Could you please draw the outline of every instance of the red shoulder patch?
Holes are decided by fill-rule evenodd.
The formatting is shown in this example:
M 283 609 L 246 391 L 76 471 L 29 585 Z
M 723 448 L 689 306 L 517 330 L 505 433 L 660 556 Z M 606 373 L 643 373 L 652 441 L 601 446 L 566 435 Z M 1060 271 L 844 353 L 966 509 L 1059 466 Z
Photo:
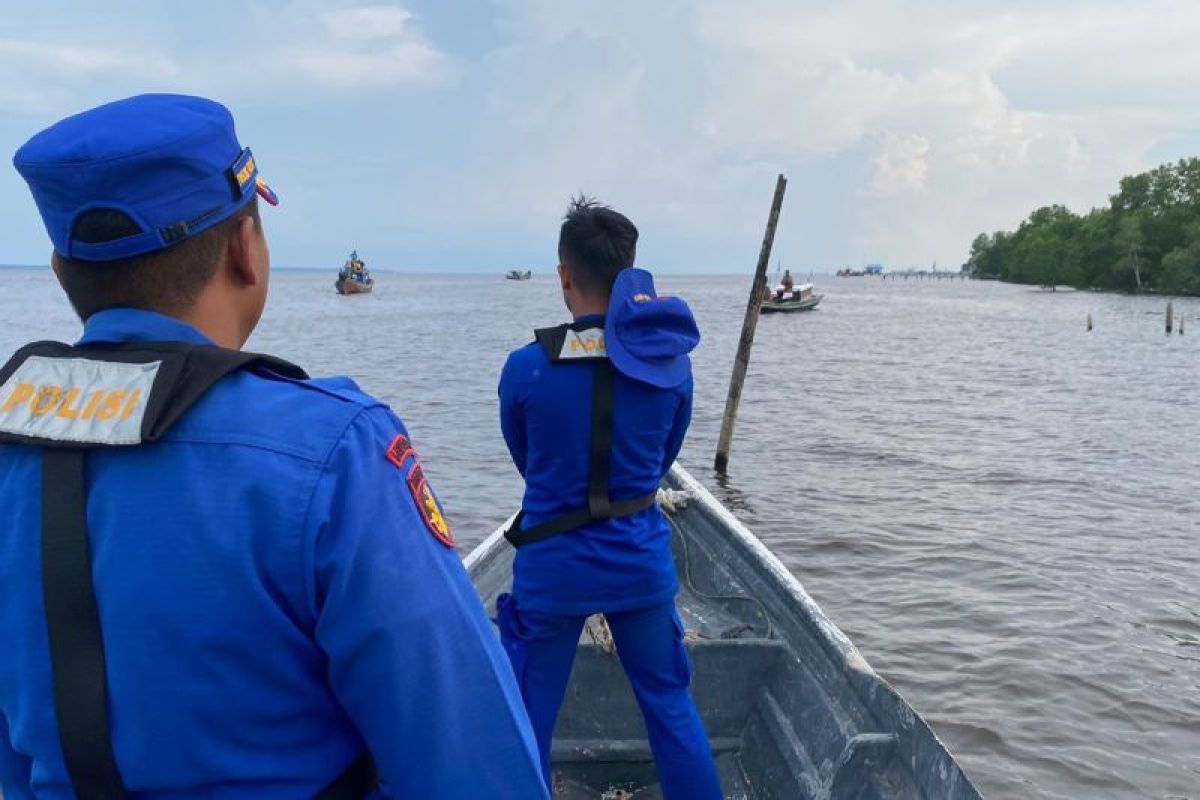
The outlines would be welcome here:
M 439 542 L 450 548 L 456 547 L 456 543 L 443 511 L 425 477 L 419 462 L 419 457 L 406 435 L 400 434 L 393 439 L 386 452 L 387 459 L 402 471 L 407 470 L 405 481 L 420 515 L 427 528 Z
M 399 434 L 392 441 L 388 448 L 386 453 L 388 460 L 398 467 L 403 468 L 406 461 L 410 456 L 416 458 L 417 454 L 410 441 L 405 435 Z
M 456 542 L 441 507 L 423 474 L 423 470 L 419 464 L 414 464 L 407 477 L 407 484 L 423 520 L 430 531 L 441 543 L 451 548 L 456 547 Z

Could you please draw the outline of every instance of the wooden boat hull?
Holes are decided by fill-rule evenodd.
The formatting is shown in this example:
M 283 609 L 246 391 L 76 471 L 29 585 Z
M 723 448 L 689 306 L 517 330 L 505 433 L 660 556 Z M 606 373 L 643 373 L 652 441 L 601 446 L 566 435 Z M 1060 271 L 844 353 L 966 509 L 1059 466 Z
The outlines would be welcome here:
M 339 295 L 345 295 L 366 294 L 371 293 L 374 287 L 374 282 L 365 284 L 355 281 L 338 279 L 335 283 L 335 287 Z
M 664 488 L 687 496 L 687 506 L 668 515 L 675 529 L 673 547 L 682 588 L 677 602 L 686 626 L 694 674 L 693 693 L 708 730 L 727 798 L 742 800 L 835 800 L 839 798 L 934 798 L 974 800 L 980 796 L 957 763 L 916 712 L 872 670 L 851 642 L 823 613 L 788 570 L 740 522 L 682 468 L 674 466 Z M 553 754 L 558 800 L 585 800 L 621 788 L 640 800 L 660 798 L 641 715 L 616 658 L 594 644 L 585 630 L 556 732 Z M 469 555 L 464 562 L 480 595 L 494 615 L 495 596 L 510 589 L 513 552 L 498 530 Z
M 809 297 L 801 300 L 785 301 L 776 301 L 774 300 L 764 301 L 761 308 L 762 313 L 791 313 L 803 311 L 814 310 L 823 298 L 823 295 L 813 295 Z

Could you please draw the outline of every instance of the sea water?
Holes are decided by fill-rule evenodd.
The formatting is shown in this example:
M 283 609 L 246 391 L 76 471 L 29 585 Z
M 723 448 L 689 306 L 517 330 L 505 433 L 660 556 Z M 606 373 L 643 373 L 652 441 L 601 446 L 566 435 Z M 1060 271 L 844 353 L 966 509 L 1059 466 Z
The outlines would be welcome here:
M 680 460 L 775 551 L 872 664 L 926 718 L 988 798 L 1200 798 L 1200 302 L 1176 298 L 1173 309 L 1186 334 L 1164 334 L 1165 298 L 1043 291 L 994 283 L 819 277 L 817 291 L 826 293 L 818 311 L 760 319 L 727 478 L 714 476 L 711 465 L 750 278 L 661 276 L 659 289 L 686 297 L 698 317 L 705 341 L 695 355 L 696 398 L 693 428 Z M 279 271 L 273 277 L 271 302 L 250 347 L 294 360 L 314 374 L 346 373 L 389 402 L 406 422 L 465 553 L 516 508 L 522 491 L 498 430 L 495 384 L 508 351 L 531 340 L 533 328 L 566 321 L 556 283 L 546 270 L 527 282 L 505 281 L 501 275 L 413 275 L 379 271 L 372 296 L 338 297 L 331 272 Z M 0 272 L 0 351 L 37 338 L 74 339 L 80 329 L 45 269 Z

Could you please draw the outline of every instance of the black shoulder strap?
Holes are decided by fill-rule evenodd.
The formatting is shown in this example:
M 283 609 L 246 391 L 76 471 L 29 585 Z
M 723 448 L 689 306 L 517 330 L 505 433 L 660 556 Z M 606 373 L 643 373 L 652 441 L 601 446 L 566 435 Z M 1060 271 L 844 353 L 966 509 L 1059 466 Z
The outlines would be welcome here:
M 380 776 L 373 758 L 367 750 L 364 753 L 316 796 L 315 800 L 363 800 L 380 782 Z
M 571 324 L 564 324 L 554 327 L 538 329 L 534 332 L 536 342 L 541 345 L 552 362 L 558 359 L 567 331 L 571 329 Z
M 43 597 L 48 632 L 55 710 L 63 755 L 76 795 L 83 800 L 121 800 L 126 794 L 114 759 L 107 708 L 105 655 L 92 578 L 87 529 L 83 449 L 47 449 L 43 451 L 42 532 L 41 550 Z
M 610 360 L 606 358 L 596 362 L 593 372 L 592 407 L 589 458 L 588 509 L 594 521 L 603 521 L 609 519 L 611 514 L 611 504 L 609 494 L 609 485 L 615 404 L 614 369 Z
M 84 450 L 77 447 L 43 446 L 41 556 L 43 596 L 51 663 L 54 705 L 63 756 L 75 793 L 82 800 L 124 800 L 127 795 L 115 760 L 108 710 L 106 660 L 93 580 L 88 537 Z M 301 369 L 271 357 L 212 348 L 158 346 L 115 348 L 96 358 L 134 363 L 147 361 L 145 355 L 163 356 L 167 378 L 175 383 L 164 386 L 164 399 L 157 399 L 151 422 L 143 428 L 143 441 L 155 441 L 222 376 L 240 369 L 265 368 L 287 377 L 305 377 Z M 380 781 L 369 753 L 362 756 L 317 796 L 323 800 L 350 800 L 364 797 Z M 94 349 L 71 348 L 53 343 L 34 352 L 87 357 Z M 15 370 L 11 362 L 1 372 L 0 383 Z
M 309 377 L 301 368 L 283 360 L 267 355 L 208 346 L 196 346 L 183 351 L 183 360 L 178 364 L 179 376 L 171 392 L 164 392 L 159 405 L 148 407 L 143 434 L 143 441 L 156 441 L 192 407 L 220 379 L 233 372 L 241 370 L 265 370 L 287 378 L 303 380 Z

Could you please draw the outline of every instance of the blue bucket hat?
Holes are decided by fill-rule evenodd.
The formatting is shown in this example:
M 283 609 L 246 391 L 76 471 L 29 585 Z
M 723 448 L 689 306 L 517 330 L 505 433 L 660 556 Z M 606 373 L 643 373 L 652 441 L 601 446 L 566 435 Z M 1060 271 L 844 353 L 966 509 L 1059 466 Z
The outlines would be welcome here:
M 257 193 L 270 205 L 279 201 L 260 175 L 252 152 L 238 143 L 231 113 L 221 104 L 201 97 L 167 94 L 145 94 L 106 104 L 67 118 L 38 133 L 17 151 L 12 162 L 29 186 L 54 247 L 62 255 L 73 260 L 107 261 L 124 259 L 160 250 L 197 234 L 230 217 Z M 101 208 L 121 212 L 141 228 L 142 232 L 109 242 L 87 242 L 74 239 L 74 228 L 81 215 Z
M 700 343 L 700 333 L 689 307 L 681 298 L 656 296 L 652 273 L 642 269 L 628 268 L 619 273 L 612 290 L 605 322 L 605 338 L 607 353 L 615 368 L 628 377 L 662 388 L 675 387 L 687 380 L 691 373 L 691 363 L 688 354 Z

